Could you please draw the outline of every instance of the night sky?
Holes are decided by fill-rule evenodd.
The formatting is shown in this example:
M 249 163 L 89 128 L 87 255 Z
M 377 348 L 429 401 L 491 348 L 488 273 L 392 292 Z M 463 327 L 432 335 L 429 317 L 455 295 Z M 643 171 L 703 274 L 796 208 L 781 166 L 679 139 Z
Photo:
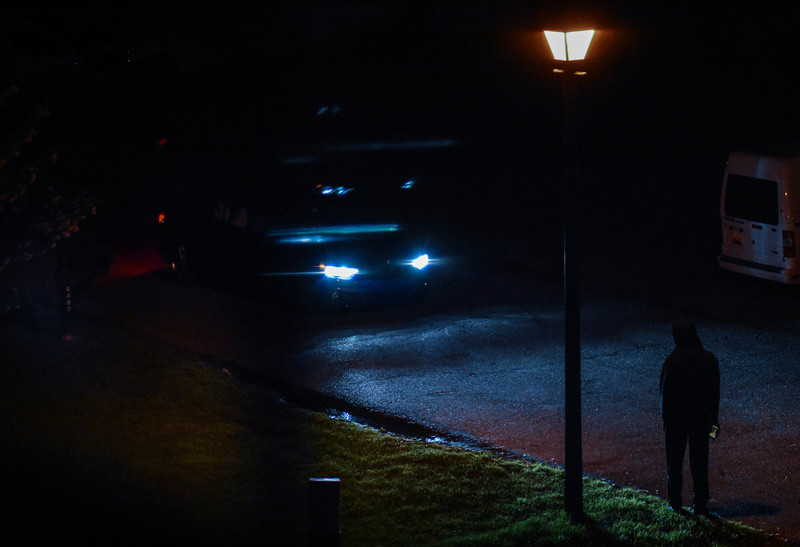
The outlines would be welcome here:
M 739 108 L 748 123 L 771 112 L 791 87 L 791 65 L 797 51 L 798 10 L 789 2 L 760 2 L 757 6 L 710 10 L 644 7 L 637 3 L 573 2 L 570 13 L 559 12 L 559 2 L 464 2 L 456 9 L 437 2 L 300 2 L 281 9 L 255 2 L 235 2 L 224 5 L 171 1 L 118 6 L 102 2 L 83 2 L 38 8 L 29 4 L 14 20 L 28 22 L 90 72 L 113 73 L 122 62 L 141 66 L 133 82 L 172 112 L 175 121 L 211 128 L 226 121 L 236 126 L 256 125 L 264 132 L 262 119 L 294 126 L 314 116 L 320 104 L 340 104 L 351 126 L 436 132 L 480 127 L 497 130 L 510 125 L 532 123 L 524 117 L 551 108 L 553 86 L 540 30 L 566 20 L 594 24 L 600 31 L 592 47 L 591 109 L 606 122 L 613 117 L 630 118 L 689 108 L 693 117 L 725 118 L 724 108 Z M 275 126 L 276 135 L 287 128 Z
M 375 2 L 292 2 L 278 8 L 261 2 L 166 2 L 47 4 L 26 3 L 10 20 L 27 24 L 56 44 L 71 76 L 59 133 L 74 149 L 72 170 L 88 180 L 114 180 L 117 186 L 148 191 L 175 184 L 203 184 L 235 179 L 241 184 L 258 183 L 268 172 L 267 163 L 312 143 L 401 142 L 451 138 L 460 145 L 434 159 L 414 160 L 438 188 L 438 199 L 448 199 L 473 215 L 526 216 L 532 207 L 549 211 L 560 171 L 560 84 L 552 69 L 540 30 L 562 24 L 598 28 L 579 105 L 585 134 L 586 209 L 621 216 L 624 211 L 674 207 L 711 219 L 724 157 L 732 148 L 794 138 L 799 115 L 794 103 L 794 68 L 799 51 L 800 7 L 791 2 L 761 2 L 745 7 L 706 8 L 654 7 L 641 2 L 571 2 L 567 13 L 560 2 L 461 2 L 457 9 L 444 2 Z

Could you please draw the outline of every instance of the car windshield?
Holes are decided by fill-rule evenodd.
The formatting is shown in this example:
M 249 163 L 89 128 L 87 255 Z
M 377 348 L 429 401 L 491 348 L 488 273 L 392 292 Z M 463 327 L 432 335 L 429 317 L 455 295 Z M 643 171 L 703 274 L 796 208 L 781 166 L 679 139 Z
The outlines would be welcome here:
M 414 218 L 416 206 L 425 182 L 418 177 L 418 167 L 413 161 L 401 164 L 383 155 L 355 155 L 341 154 L 333 157 L 293 157 L 283 160 L 272 168 L 270 179 L 262 189 L 259 199 L 272 224 L 295 225 L 310 225 L 360 223 L 401 223 Z

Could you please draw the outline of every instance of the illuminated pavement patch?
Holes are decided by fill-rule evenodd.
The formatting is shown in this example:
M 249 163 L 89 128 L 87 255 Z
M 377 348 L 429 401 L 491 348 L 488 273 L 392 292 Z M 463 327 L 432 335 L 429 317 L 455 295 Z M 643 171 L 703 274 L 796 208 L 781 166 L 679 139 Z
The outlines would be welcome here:
M 253 372 L 263 377 L 344 402 L 344 410 L 357 414 L 360 409 L 417 423 L 434 431 L 443 431 L 557 463 L 563 460 L 563 316 L 559 305 L 536 303 L 526 288 L 526 306 L 487 307 L 471 303 L 467 311 L 420 314 L 383 311 L 345 316 L 310 317 L 276 312 L 256 297 L 198 287 L 177 289 L 154 274 L 97 284 L 78 299 L 80 312 L 118 328 L 131 329 Z M 711 447 L 712 505 L 751 525 L 800 538 L 800 477 L 795 468 L 800 425 L 796 400 L 800 379 L 794 368 L 800 351 L 799 322 L 711 321 L 712 314 L 702 313 L 695 317 L 703 343 L 719 357 L 722 371 L 721 436 Z M 583 427 L 585 471 L 619 483 L 633 485 L 664 497 L 663 442 L 658 406 L 658 377 L 663 360 L 672 347 L 670 323 L 679 304 L 666 308 L 632 299 L 585 300 L 582 307 Z M 714 311 L 727 318 L 726 301 L 713 297 Z M 775 507 L 744 516 L 742 508 Z M 480 299 L 483 292 L 472 290 L 469 298 Z
M 468 314 L 438 316 L 399 327 L 330 330 L 314 339 L 297 358 L 295 371 L 311 372 L 299 381 L 305 386 L 372 412 L 389 415 L 559 464 L 563 463 L 563 322 L 559 307 L 529 312 L 512 308 L 474 311 Z M 793 400 L 800 383 L 800 374 L 787 373 L 790 356 L 800 354 L 800 341 L 793 333 L 775 329 L 760 337 L 751 328 L 698 321 L 702 342 L 720 358 L 722 373 L 721 436 L 711 447 L 712 507 L 755 506 L 781 507 L 779 511 L 737 515 L 737 519 L 769 530 L 792 521 L 798 513 L 796 492 L 800 477 L 790 469 L 777 472 L 753 472 L 752 454 L 763 454 L 767 442 L 775 461 L 793 461 L 800 432 L 800 420 Z M 642 316 L 648 314 L 621 302 L 584 305 L 582 364 L 584 471 L 664 497 L 663 443 L 658 400 L 658 379 L 662 362 L 673 346 L 669 319 Z M 691 503 L 689 482 L 685 502 Z

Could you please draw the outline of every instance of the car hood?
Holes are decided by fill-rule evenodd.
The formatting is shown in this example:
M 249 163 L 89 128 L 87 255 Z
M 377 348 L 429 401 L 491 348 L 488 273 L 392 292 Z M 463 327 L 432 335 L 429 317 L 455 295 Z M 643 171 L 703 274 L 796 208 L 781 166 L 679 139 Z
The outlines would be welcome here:
M 385 223 L 373 223 L 357 224 L 336 224 L 313 226 L 293 226 L 268 229 L 266 233 L 266 239 L 273 266 L 284 269 L 313 269 L 325 264 L 341 266 L 346 265 L 374 269 L 405 263 L 428 251 L 426 247 L 426 239 L 422 235 L 399 224 Z

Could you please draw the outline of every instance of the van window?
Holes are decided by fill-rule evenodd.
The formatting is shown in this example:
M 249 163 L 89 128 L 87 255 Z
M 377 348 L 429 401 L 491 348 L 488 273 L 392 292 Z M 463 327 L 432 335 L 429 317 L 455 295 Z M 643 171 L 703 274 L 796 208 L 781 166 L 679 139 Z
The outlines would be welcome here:
M 773 181 L 735 174 L 728 174 L 725 201 L 725 212 L 726 216 L 749 220 L 753 222 L 774 225 L 778 225 L 778 200 L 777 183 Z

